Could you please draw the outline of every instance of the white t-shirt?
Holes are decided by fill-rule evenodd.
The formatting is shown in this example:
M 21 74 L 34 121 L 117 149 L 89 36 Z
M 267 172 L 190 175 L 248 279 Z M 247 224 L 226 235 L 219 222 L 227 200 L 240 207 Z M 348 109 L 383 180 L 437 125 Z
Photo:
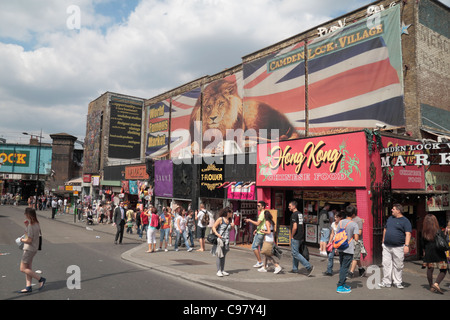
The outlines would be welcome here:
M 187 221 L 186 217 L 183 217 L 180 215 L 176 217 L 175 222 L 176 230 L 181 232 L 185 230 L 186 229 Z
M 202 211 L 199 212 L 197 216 L 198 221 L 197 224 L 200 227 L 206 227 L 211 226 L 212 220 L 213 222 L 213 217 L 211 213 L 202 210 Z M 205 226 L 202 224 L 202 220 L 204 216 L 204 215 L 206 212 L 209 216 L 209 224 Z

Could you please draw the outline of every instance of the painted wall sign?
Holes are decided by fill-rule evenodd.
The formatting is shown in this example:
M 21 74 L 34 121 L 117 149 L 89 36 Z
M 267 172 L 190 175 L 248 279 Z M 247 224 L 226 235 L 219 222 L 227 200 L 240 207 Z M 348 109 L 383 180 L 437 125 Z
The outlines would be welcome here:
M 332 182 L 334 186 L 347 187 L 366 186 L 366 176 L 367 150 L 365 136 L 363 132 L 312 138 L 258 145 L 257 176 L 257 186 L 329 186 Z

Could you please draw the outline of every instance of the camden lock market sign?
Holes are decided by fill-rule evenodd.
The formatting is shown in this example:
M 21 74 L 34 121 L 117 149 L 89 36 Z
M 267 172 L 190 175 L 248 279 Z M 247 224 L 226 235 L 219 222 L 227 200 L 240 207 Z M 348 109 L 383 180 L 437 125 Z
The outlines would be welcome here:
M 216 163 L 211 163 L 209 164 L 203 161 L 200 167 L 200 196 L 210 198 L 224 198 L 225 193 L 223 188 L 219 188 L 224 182 L 224 164 Z
M 427 143 L 414 145 L 394 146 L 383 148 L 380 153 L 381 155 L 381 163 L 382 167 L 414 166 L 445 165 L 450 165 L 450 143 L 430 142 L 432 143 Z

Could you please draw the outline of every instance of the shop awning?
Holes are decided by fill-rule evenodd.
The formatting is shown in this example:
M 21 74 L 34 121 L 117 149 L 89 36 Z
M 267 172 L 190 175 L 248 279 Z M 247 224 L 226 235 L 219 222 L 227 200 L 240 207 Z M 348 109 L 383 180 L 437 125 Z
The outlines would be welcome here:
M 109 180 L 101 180 L 100 183 L 101 186 L 110 186 L 121 187 L 121 181 Z

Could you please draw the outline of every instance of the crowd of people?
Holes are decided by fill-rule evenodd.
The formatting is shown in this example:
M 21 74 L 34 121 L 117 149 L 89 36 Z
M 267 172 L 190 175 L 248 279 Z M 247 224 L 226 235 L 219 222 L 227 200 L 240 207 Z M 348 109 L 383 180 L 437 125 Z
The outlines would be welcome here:
M 217 277 L 229 276 L 225 268 L 226 257 L 230 248 L 230 231 L 234 229 L 233 209 L 227 207 L 220 210 L 217 219 L 201 204 L 199 210 L 194 211 L 178 207 L 173 210 L 169 207 L 164 207 L 159 211 L 151 205 L 143 210 L 128 208 L 122 200 L 115 208 L 112 203 L 98 203 L 94 210 L 90 204 L 77 203 L 77 207 L 80 221 L 90 216 L 100 224 L 112 223 L 117 229 L 114 244 L 122 243 L 124 231 L 130 234 L 136 233 L 138 237 L 144 241 L 144 234 L 148 244 L 147 253 L 166 251 L 173 245 L 175 251 L 184 246 L 189 253 L 194 249 L 194 237 L 198 240 L 200 246 L 196 251 L 206 251 L 205 240 L 209 234 L 215 235 L 215 239 L 207 241 L 213 243 L 210 252 L 216 257 Z M 351 288 L 345 281 L 354 277 L 357 267 L 360 278 L 365 275 L 365 269 L 361 262 L 367 253 L 363 241 L 363 220 L 358 217 L 356 207 L 350 204 L 342 210 L 330 210 L 330 206 L 327 202 L 319 213 L 320 239 L 320 255 L 327 256 L 328 260 L 324 276 L 333 276 L 334 256 L 339 255 L 339 269 L 336 293 L 351 293 Z M 384 229 L 382 243 L 382 255 L 383 277 L 377 287 L 384 288 L 395 287 L 403 290 L 403 275 L 404 259 L 409 250 L 412 228 L 410 221 L 403 214 L 403 207 L 399 204 L 394 204 Z M 448 265 L 448 253 L 437 245 L 436 238 L 441 237 L 449 244 L 450 224 L 442 233 L 435 215 L 427 214 L 424 220 L 422 244 L 423 252 L 423 268 L 425 269 L 430 291 L 443 295 L 439 285 L 446 276 Z M 276 224 L 264 201 L 259 201 L 257 220 L 245 219 L 245 223 L 250 223 L 256 226 L 252 246 L 252 250 L 257 261 L 254 267 L 260 272 L 268 272 L 272 266 L 274 274 L 279 274 L 282 270 L 276 250 Z M 305 238 L 304 220 L 302 213 L 297 210 L 299 204 L 293 201 L 288 204 L 291 212 L 290 224 L 292 267 L 289 273 L 298 273 L 299 262 L 305 267 L 307 277 L 312 275 L 314 267 L 309 260 Z M 25 250 L 34 252 L 25 252 L 20 270 L 26 274 L 26 287 L 22 292 L 29 292 L 32 279 L 38 280 L 43 287 L 44 279 L 30 272 L 32 259 L 36 251 L 36 238 L 39 233 L 38 222 L 35 218 L 35 210 L 31 206 L 26 209 L 25 215 L 27 219 L 26 230 L 27 237 L 23 240 L 27 245 Z M 435 269 L 439 270 L 437 277 L 432 277 Z M 52 203 L 58 202 L 54 197 Z M 345 233 L 345 244 L 342 240 Z

